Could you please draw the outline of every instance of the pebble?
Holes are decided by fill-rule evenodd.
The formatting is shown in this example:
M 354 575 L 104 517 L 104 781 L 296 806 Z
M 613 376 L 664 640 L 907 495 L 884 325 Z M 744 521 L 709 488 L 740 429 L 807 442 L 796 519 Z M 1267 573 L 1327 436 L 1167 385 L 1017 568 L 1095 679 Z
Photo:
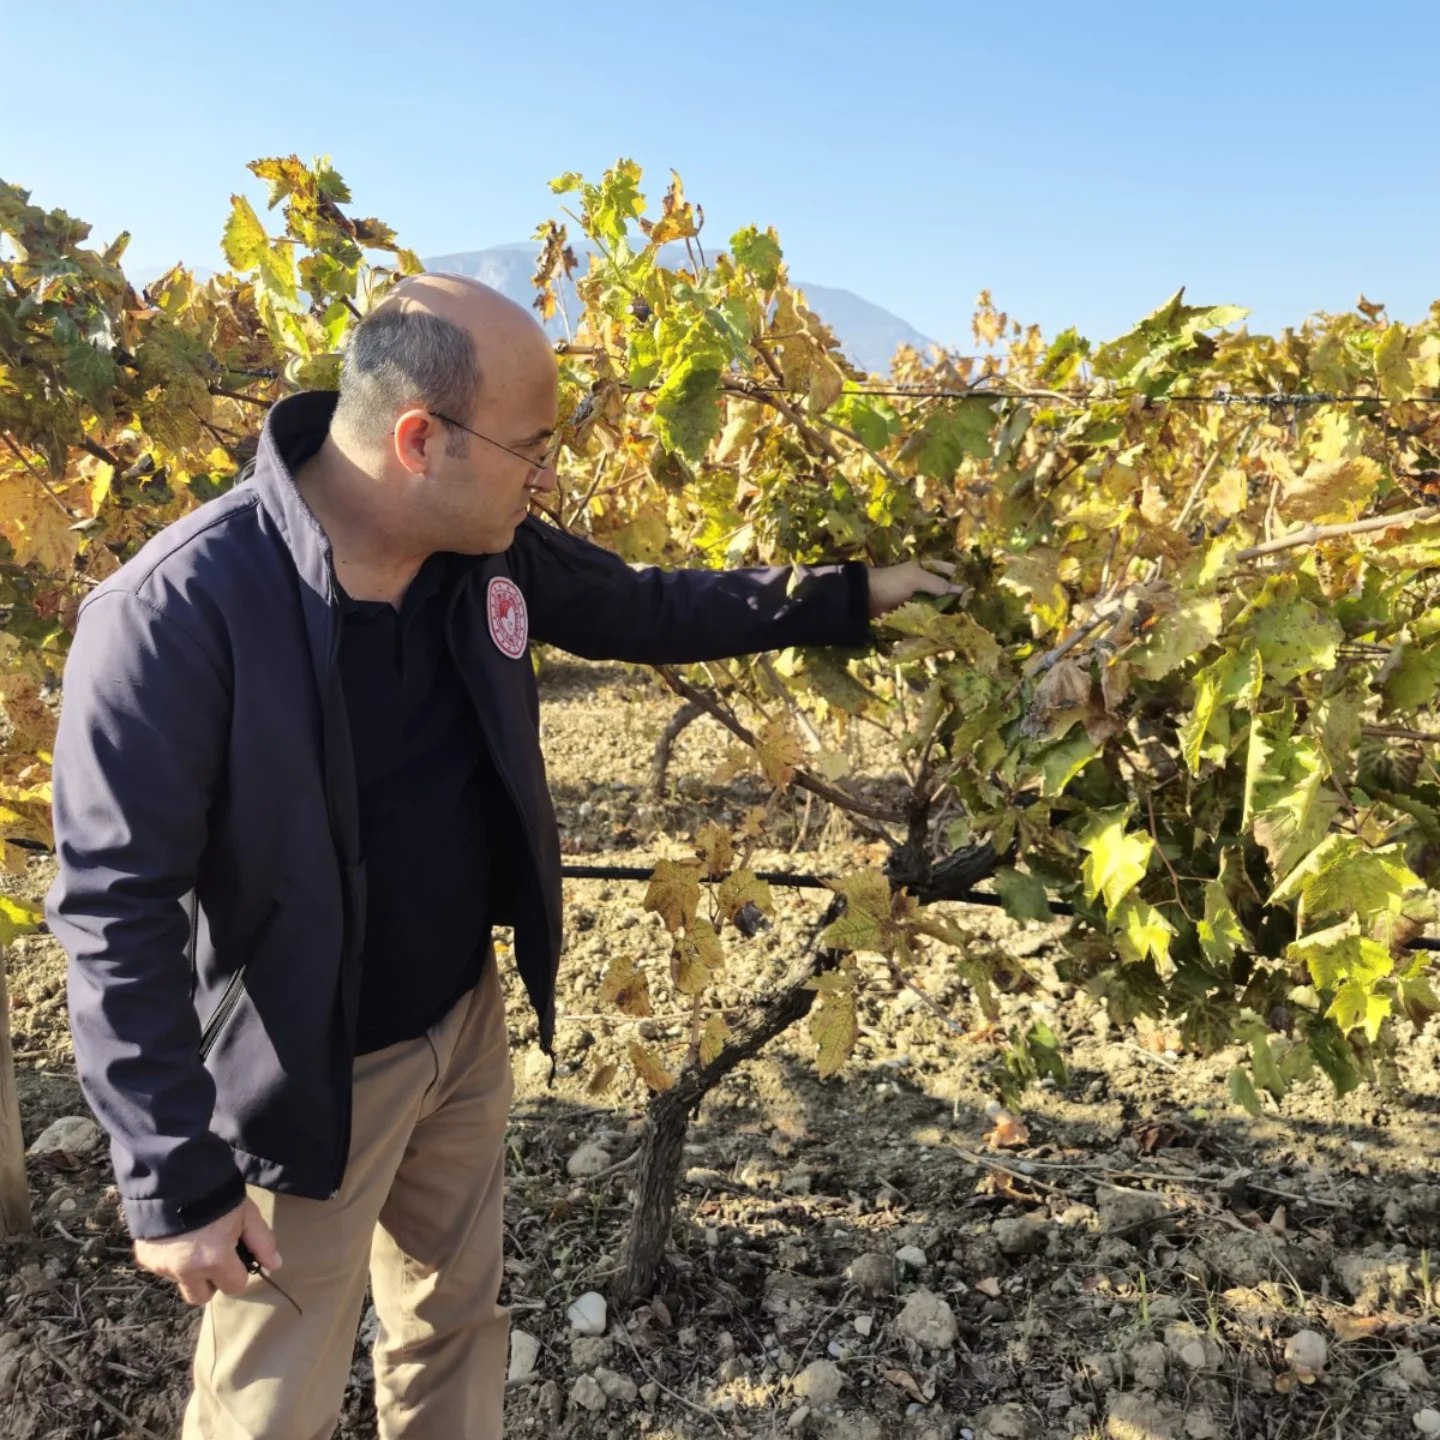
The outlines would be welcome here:
M 575 1380 L 571 1393 L 571 1402 L 593 1412 L 599 1412 L 606 1407 L 607 1397 L 594 1377 L 589 1375 L 582 1375 Z
M 567 1174 L 573 1178 L 583 1178 L 596 1175 L 609 1168 L 613 1163 L 611 1153 L 594 1141 L 587 1141 L 579 1146 L 570 1156 L 567 1162 Z
M 512 1329 L 510 1340 L 510 1358 L 507 1378 L 513 1382 L 525 1381 L 534 1377 L 536 1373 L 535 1364 L 540 1352 L 540 1342 L 536 1337 L 521 1329 Z
M 582 1295 L 567 1309 L 567 1317 L 572 1328 L 581 1335 L 596 1336 L 604 1334 L 607 1326 L 607 1308 L 605 1298 L 597 1292 L 591 1291 Z
M 1412 1350 L 1405 1349 L 1397 1352 L 1396 1372 L 1411 1386 L 1422 1389 L 1429 1388 L 1434 1382 L 1422 1357 Z
M 950 1349 L 955 1343 L 958 1333 L 957 1322 L 953 1311 L 947 1302 L 933 1292 L 921 1289 L 910 1296 L 895 1322 L 897 1332 L 927 1350 L 937 1351 Z
M 856 1316 L 852 1323 L 857 1333 L 867 1338 L 871 1335 L 874 1324 L 874 1316 L 868 1313 Z
M 1440 1411 L 1427 1407 L 1415 1413 L 1412 1418 L 1412 1422 L 1416 1430 L 1423 1435 L 1432 1436 L 1440 1436 Z
M 605 1367 L 597 1367 L 593 1373 L 596 1381 L 607 1398 L 628 1404 L 634 1402 L 638 1397 L 638 1388 L 630 1378 Z
M 1284 1349 L 1284 1357 L 1287 1363 L 1300 1372 L 1317 1374 L 1324 1369 L 1328 1359 L 1327 1341 L 1319 1333 L 1312 1330 L 1301 1330 L 1287 1340 Z
M 1002 1253 L 1008 1256 L 1017 1257 L 1033 1254 L 1044 1245 L 1044 1221 L 1032 1216 L 997 1220 L 992 1227 L 992 1233 Z
M 1038 1440 L 1038 1431 L 1031 1416 L 1023 1406 L 1012 1401 L 983 1409 L 976 1417 L 976 1427 L 980 1440 Z
M 874 1253 L 869 1253 L 857 1257 L 848 1268 L 847 1275 L 851 1282 L 862 1295 L 872 1298 L 888 1295 L 893 1292 L 895 1283 L 894 1265 L 890 1257 Z
M 85 1156 L 101 1144 L 103 1137 L 99 1127 L 92 1119 L 79 1116 L 66 1116 L 56 1120 L 46 1127 L 30 1146 L 27 1153 L 32 1159 L 60 1153 L 76 1156 Z
M 1151 1192 L 1110 1187 L 1098 1192 L 1097 1203 L 1100 1225 L 1105 1232 L 1130 1231 L 1157 1220 L 1167 1212 L 1165 1200 Z
M 812 1405 L 821 1406 L 832 1403 L 839 1398 L 844 1382 L 844 1377 L 838 1366 L 829 1360 L 817 1359 L 808 1365 L 793 1378 L 792 1386 L 795 1394 Z
M 896 1263 L 917 1271 L 926 1268 L 928 1261 L 925 1252 L 917 1246 L 908 1245 L 902 1247 L 895 1252 L 894 1259 Z

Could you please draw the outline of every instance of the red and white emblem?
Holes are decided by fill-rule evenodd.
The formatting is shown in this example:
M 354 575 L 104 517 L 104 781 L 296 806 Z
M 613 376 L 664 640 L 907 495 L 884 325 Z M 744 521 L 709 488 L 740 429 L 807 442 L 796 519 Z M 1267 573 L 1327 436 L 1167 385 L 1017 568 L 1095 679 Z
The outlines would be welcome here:
M 525 653 L 528 637 L 528 614 L 524 598 L 520 590 L 509 578 L 496 576 L 489 581 L 487 593 L 487 611 L 490 634 L 498 649 L 509 658 L 518 659 Z

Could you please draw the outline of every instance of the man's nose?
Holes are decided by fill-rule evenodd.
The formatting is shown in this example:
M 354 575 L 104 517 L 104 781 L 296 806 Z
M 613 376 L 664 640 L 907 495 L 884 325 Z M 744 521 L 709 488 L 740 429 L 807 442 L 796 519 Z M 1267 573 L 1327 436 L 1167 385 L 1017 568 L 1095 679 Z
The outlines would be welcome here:
M 538 468 L 528 483 L 528 488 L 538 493 L 548 493 L 554 491 L 558 484 L 558 472 L 553 464 L 548 464 Z

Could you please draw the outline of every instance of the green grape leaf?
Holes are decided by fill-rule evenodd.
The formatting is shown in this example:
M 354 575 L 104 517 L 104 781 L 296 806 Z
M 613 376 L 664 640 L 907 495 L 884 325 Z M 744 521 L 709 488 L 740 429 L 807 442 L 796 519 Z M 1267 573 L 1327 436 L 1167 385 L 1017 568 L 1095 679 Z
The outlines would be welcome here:
M 664 446 L 696 462 L 702 460 L 711 441 L 720 433 L 724 414 L 721 398 L 721 362 L 712 355 L 704 353 L 683 359 L 667 376 L 656 397 L 655 412 L 656 429 Z
M 1003 867 L 994 874 L 993 883 L 1007 913 L 1016 920 L 1047 922 L 1053 918 L 1044 886 L 1035 875 L 1009 867 Z
M 768 227 L 763 233 L 752 225 L 739 230 L 730 238 L 731 252 L 737 265 L 749 271 L 764 290 L 771 290 L 777 285 L 783 256 L 776 232 Z
M 820 944 L 827 948 L 845 951 L 867 951 L 883 955 L 892 954 L 900 936 L 893 919 L 892 891 L 888 879 L 878 871 L 861 871 L 835 882 L 832 887 L 846 898 L 846 912 L 825 928 L 820 937 Z
M 1259 1096 L 1250 1077 L 1243 1068 L 1236 1066 L 1230 1070 L 1227 1079 L 1227 1090 L 1232 1101 L 1240 1106 L 1253 1116 L 1258 1117 L 1262 1115 L 1263 1109 Z
M 1216 596 L 1192 596 L 1184 598 L 1175 610 L 1158 621 L 1142 645 L 1127 652 L 1125 656 L 1146 679 L 1159 680 L 1203 653 L 1216 640 L 1222 629 L 1222 603 Z

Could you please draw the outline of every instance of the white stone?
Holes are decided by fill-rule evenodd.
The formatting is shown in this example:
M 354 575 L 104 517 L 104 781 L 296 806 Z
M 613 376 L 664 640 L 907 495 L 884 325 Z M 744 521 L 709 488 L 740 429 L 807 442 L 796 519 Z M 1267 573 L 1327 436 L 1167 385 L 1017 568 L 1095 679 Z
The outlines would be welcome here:
M 834 1402 L 839 1396 L 843 1387 L 844 1377 L 838 1366 L 829 1360 L 817 1359 L 796 1375 L 792 1383 L 795 1394 L 813 1406 L 823 1406 Z
M 950 1349 L 956 1341 L 958 1329 L 954 1312 L 946 1301 L 932 1292 L 924 1289 L 913 1292 L 895 1322 L 898 1333 L 928 1350 L 937 1351 Z
M 583 1178 L 596 1175 L 609 1168 L 613 1162 L 611 1153 L 594 1141 L 586 1141 L 571 1154 L 567 1162 L 567 1174 L 573 1178 Z
M 874 1317 L 867 1313 L 855 1317 L 852 1323 L 857 1333 L 864 1337 L 869 1337 L 872 1332 L 874 1324 Z
M 1284 1350 L 1285 1361 L 1297 1369 L 1302 1369 L 1317 1374 L 1324 1369 L 1328 1358 L 1327 1342 L 1319 1333 L 1311 1330 L 1302 1330 L 1287 1340 Z
M 602 1366 L 593 1371 L 595 1379 L 608 1398 L 629 1404 L 637 1400 L 639 1392 L 634 1382 L 626 1376 Z
M 894 1258 L 896 1262 L 914 1270 L 920 1270 L 926 1267 L 928 1261 L 925 1252 L 917 1246 L 907 1245 L 896 1251 Z
M 607 1403 L 607 1397 L 596 1380 L 591 1375 L 581 1375 L 574 1383 L 571 1393 L 571 1402 L 595 1413 L 604 1409 Z
M 52 1122 L 32 1143 L 27 1152 L 30 1157 L 37 1158 L 59 1153 L 81 1156 L 87 1155 L 101 1144 L 103 1136 L 98 1126 L 91 1118 L 77 1116 L 66 1116 Z
M 1440 1411 L 1427 1407 L 1415 1413 L 1412 1418 L 1412 1422 L 1416 1430 L 1423 1435 L 1432 1436 L 1440 1436 Z
M 607 1324 L 607 1306 L 604 1297 L 597 1292 L 591 1291 L 582 1295 L 567 1309 L 567 1317 L 572 1328 L 581 1335 L 597 1336 L 605 1334 Z
M 540 1352 L 540 1342 L 535 1336 L 521 1329 L 512 1329 L 510 1340 L 510 1357 L 508 1373 L 508 1379 L 513 1382 L 520 1382 L 533 1378 L 536 1373 L 535 1364 Z

